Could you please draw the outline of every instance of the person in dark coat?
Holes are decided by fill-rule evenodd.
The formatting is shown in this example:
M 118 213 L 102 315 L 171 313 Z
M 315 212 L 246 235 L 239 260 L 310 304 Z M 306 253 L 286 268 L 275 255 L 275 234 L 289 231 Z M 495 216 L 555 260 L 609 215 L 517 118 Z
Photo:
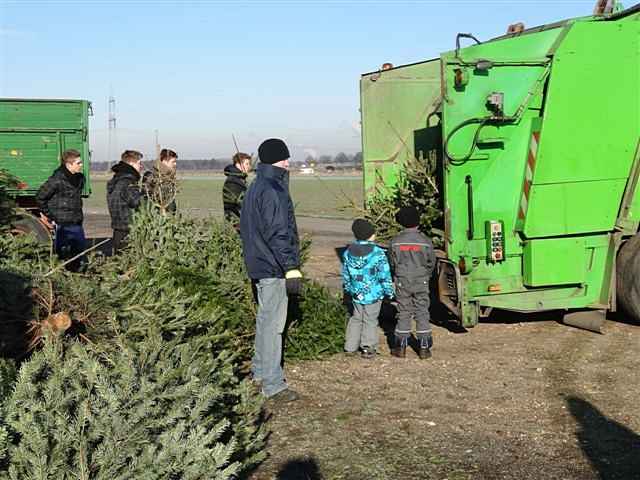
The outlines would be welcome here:
M 289 402 L 299 398 L 297 393 L 288 387 L 281 364 L 282 356 L 282 338 L 287 316 L 288 296 L 300 294 L 302 283 L 300 264 L 299 241 L 293 203 L 289 193 L 289 150 L 281 139 L 267 139 L 259 147 L 260 164 L 257 169 L 257 177 L 247 190 L 243 203 L 240 220 L 240 231 L 246 268 L 256 290 L 258 305 L 256 320 L 255 352 L 252 362 L 253 381 L 260 382 L 264 396 L 277 402 Z
M 161 149 L 159 160 L 152 170 L 144 173 L 143 180 L 143 185 L 145 197 L 159 208 L 163 212 L 175 213 L 177 210 L 176 200 L 177 188 L 176 172 L 178 155 L 175 151 L 168 149 Z
M 61 260 L 69 259 L 75 257 L 86 249 L 86 241 L 83 226 L 82 193 L 85 181 L 84 175 L 82 174 L 83 164 L 80 152 L 76 150 L 70 149 L 63 152 L 61 164 L 40 188 L 36 195 L 36 201 L 41 212 L 41 220 L 54 231 L 54 250 Z M 86 264 L 86 257 L 83 256 L 70 263 L 67 268 L 76 271 Z
M 411 323 L 414 318 L 416 322 L 416 334 L 419 344 L 419 359 L 427 359 L 431 357 L 431 349 L 433 344 L 429 310 L 430 304 L 429 282 L 436 263 L 434 248 L 431 240 L 419 231 L 420 214 L 414 207 L 402 207 L 397 214 L 397 220 L 405 229 L 392 239 L 390 247 L 390 257 L 396 288 L 397 310 L 397 323 L 395 331 L 395 344 L 391 354 L 402 359 L 406 356 L 406 348 L 411 332 Z
M 223 188 L 223 200 L 224 216 L 226 220 L 234 224 L 238 224 L 241 214 L 242 201 L 247 188 L 247 177 L 251 167 L 251 156 L 245 153 L 239 152 L 233 156 L 233 163 L 224 168 L 224 174 L 226 177 Z
M 132 150 L 126 150 L 122 155 L 119 163 L 112 167 L 114 175 L 107 185 L 107 200 L 113 232 L 113 254 L 118 253 L 126 244 L 126 238 L 129 232 L 129 226 L 134 212 L 140 205 L 142 198 L 142 194 L 139 186 L 142 168 L 142 153 Z

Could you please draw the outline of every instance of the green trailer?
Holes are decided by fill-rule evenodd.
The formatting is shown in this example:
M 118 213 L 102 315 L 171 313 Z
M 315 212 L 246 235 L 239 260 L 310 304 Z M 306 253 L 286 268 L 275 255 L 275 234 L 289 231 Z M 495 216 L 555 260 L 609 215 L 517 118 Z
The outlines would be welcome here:
M 12 99 L 0 98 L 0 167 L 19 179 L 19 187 L 9 192 L 16 200 L 17 205 L 22 208 L 23 214 L 16 224 L 15 229 L 21 232 L 34 232 L 40 239 L 48 235 L 46 227 L 39 222 L 35 195 L 40 187 L 60 164 L 62 152 L 68 149 L 76 149 L 81 153 L 86 181 L 83 194 L 86 198 L 90 193 L 90 155 L 88 135 L 89 117 L 92 113 L 90 101 L 81 100 Z
M 444 255 L 438 263 L 438 296 L 465 327 L 472 327 L 494 308 L 523 312 L 565 310 L 567 322 L 599 329 L 597 312 L 616 311 L 618 299 L 635 318 L 640 320 L 640 190 L 637 186 L 640 167 L 640 4 L 626 10 L 614 8 L 604 13 L 529 29 L 511 27 L 508 34 L 482 43 L 469 34 L 458 34 L 456 49 L 442 54 L 439 59 L 368 73 L 360 78 L 365 196 L 379 184 L 392 188 L 405 159 L 432 155 L 439 159 L 444 227 Z

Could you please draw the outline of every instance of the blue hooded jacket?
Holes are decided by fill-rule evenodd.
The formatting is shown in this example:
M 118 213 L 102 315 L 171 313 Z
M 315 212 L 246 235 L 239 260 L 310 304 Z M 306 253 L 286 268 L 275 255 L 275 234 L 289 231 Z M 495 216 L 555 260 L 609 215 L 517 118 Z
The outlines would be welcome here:
M 293 205 L 289 194 L 287 170 L 268 164 L 260 163 L 257 168 L 257 177 L 249 187 L 242 203 L 240 223 L 240 233 L 243 245 L 243 253 L 248 274 L 251 279 L 256 280 L 267 278 L 284 278 L 287 271 L 299 268 L 300 264 L 298 234 Z
M 371 241 L 356 241 L 350 245 L 343 255 L 343 264 L 342 271 L 344 290 L 351 295 L 354 303 L 368 305 L 381 300 L 384 296 L 393 297 L 394 293 L 389 264 L 385 252 Z

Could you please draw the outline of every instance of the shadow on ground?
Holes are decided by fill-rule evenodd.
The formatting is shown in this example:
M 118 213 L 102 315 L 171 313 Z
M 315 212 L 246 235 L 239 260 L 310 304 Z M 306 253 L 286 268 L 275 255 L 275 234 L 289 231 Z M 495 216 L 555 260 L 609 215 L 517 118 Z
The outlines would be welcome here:
M 289 461 L 282 466 L 275 478 L 278 480 L 322 480 L 323 478 L 316 460 L 313 458 L 297 458 Z
M 584 453 L 602 480 L 628 480 L 640 478 L 640 436 L 628 428 L 606 417 L 595 407 L 585 400 L 577 397 L 571 396 L 566 399 L 569 410 L 580 426 L 576 436 Z

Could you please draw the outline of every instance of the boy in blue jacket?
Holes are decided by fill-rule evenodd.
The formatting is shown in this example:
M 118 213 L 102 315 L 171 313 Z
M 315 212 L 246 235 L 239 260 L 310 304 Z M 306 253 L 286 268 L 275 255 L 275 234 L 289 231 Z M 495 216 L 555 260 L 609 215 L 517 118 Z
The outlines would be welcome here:
M 372 224 L 363 219 L 356 219 L 353 223 L 352 228 L 356 241 L 350 245 L 343 255 L 343 266 L 342 271 L 344 291 L 351 296 L 353 303 L 353 314 L 348 323 L 346 331 L 345 352 L 353 354 L 360 348 L 363 358 L 371 358 L 375 357 L 378 344 L 378 318 L 381 308 L 382 300 L 385 296 L 390 298 L 394 296 L 394 292 L 389 265 L 385 252 L 372 242 L 375 240 L 375 230 Z

